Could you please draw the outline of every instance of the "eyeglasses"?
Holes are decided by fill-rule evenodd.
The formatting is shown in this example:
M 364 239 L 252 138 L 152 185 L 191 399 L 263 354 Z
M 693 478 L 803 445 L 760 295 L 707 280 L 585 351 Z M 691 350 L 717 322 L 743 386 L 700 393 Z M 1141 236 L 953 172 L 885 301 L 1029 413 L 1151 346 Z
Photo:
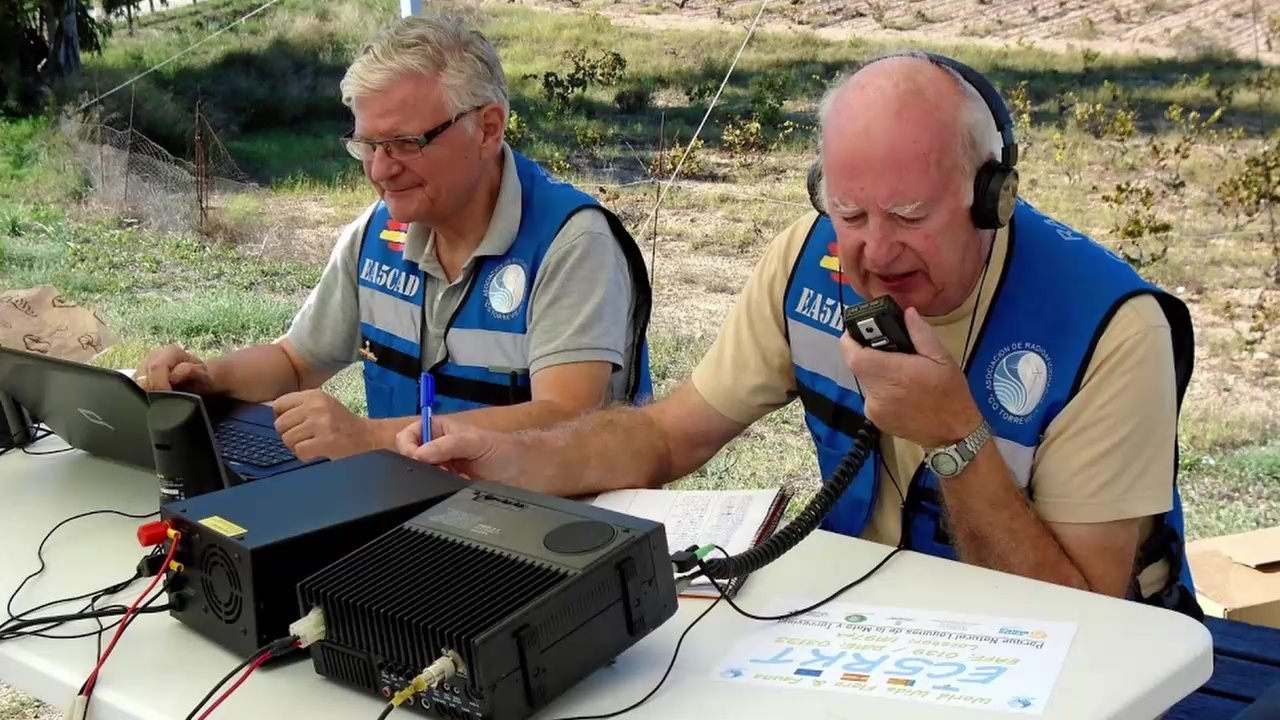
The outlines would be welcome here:
M 421 156 L 422 149 L 446 131 L 462 117 L 486 106 L 478 105 L 462 112 L 417 136 L 402 136 L 381 140 L 358 139 L 354 137 L 354 129 L 341 138 L 341 142 L 352 157 L 363 162 L 372 160 L 378 147 L 382 146 L 389 157 L 398 161 L 412 160 Z

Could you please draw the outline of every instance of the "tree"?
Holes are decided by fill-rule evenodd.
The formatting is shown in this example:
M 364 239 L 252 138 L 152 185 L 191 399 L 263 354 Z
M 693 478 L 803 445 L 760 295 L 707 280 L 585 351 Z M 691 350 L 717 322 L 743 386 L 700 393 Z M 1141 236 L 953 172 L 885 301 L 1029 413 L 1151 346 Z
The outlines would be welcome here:
M 0 114 L 27 114 L 41 109 L 50 85 L 73 75 L 81 69 L 81 52 L 98 52 L 110 31 L 108 22 L 93 17 L 91 0 L 0 0 Z M 139 0 L 101 0 L 103 15 L 109 18 L 117 15 L 128 6 L 138 5 Z
M 1280 226 L 1275 215 L 1275 209 L 1280 200 L 1280 146 L 1268 142 L 1257 152 L 1245 158 L 1244 167 L 1223 181 L 1218 188 L 1218 194 L 1225 211 L 1241 212 L 1249 219 L 1265 213 L 1266 229 L 1263 238 L 1270 240 L 1273 262 L 1268 274 L 1275 285 L 1280 287 Z

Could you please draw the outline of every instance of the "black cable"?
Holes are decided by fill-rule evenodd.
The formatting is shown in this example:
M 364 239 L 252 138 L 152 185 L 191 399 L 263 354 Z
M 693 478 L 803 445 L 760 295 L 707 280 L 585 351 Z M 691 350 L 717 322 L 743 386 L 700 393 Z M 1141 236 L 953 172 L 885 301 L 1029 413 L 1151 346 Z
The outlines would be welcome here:
M 96 619 L 99 626 L 98 630 L 75 636 L 40 636 L 61 639 L 67 639 L 83 637 L 96 634 L 98 651 L 94 658 L 95 666 L 102 657 L 102 638 L 104 633 L 122 623 L 125 625 L 120 629 L 121 636 L 133 622 L 144 612 L 154 612 L 149 606 L 168 592 L 168 584 L 167 579 L 161 589 L 139 607 L 133 614 L 110 625 L 103 626 L 100 619 Z M 88 677 L 80 687 L 77 696 L 86 696 L 85 709 L 86 717 L 92 697 L 92 692 L 86 693 L 88 682 Z M 168 610 L 172 605 L 167 603 L 154 611 Z
M 35 451 L 30 450 L 30 446 L 49 437 L 57 435 L 51 429 L 45 429 L 43 435 L 33 436 L 31 440 L 28 444 L 21 447 L 22 453 L 33 456 L 40 456 L 57 454 L 67 452 L 75 449 L 75 447 L 70 445 L 66 447 L 53 450 Z M 34 427 L 30 430 L 34 433 L 40 427 Z
M 0 456 L 21 448 L 16 445 L 17 438 L 21 435 L 28 433 L 33 434 L 27 444 L 32 444 L 56 434 L 51 430 L 36 425 L 10 434 L 9 439 L 10 446 L 0 449 Z M 43 434 L 35 435 L 39 432 L 43 432 Z M 23 445 L 21 449 L 26 449 Z
M 91 603 L 83 607 L 79 612 L 96 609 L 92 605 L 105 596 L 119 592 L 142 576 L 136 572 L 133 576 L 127 580 L 96 590 L 70 597 L 52 600 L 15 614 L 11 614 L 10 619 L 0 624 L 0 631 L 2 631 L 8 623 L 23 619 L 35 612 L 57 605 L 82 600 L 91 599 Z
M 884 566 L 891 558 L 904 549 L 903 545 L 899 544 L 872 568 L 861 576 L 842 587 L 824 599 L 806 607 L 775 616 L 761 616 L 746 611 L 739 607 L 727 594 L 713 576 L 707 576 L 711 583 L 716 587 L 717 591 L 735 611 L 747 618 L 762 621 L 773 621 L 791 618 L 802 615 L 820 607 L 832 601 L 849 590 L 865 581 Z M 727 555 L 724 549 L 717 545 L 715 547 Z M 705 566 L 705 561 L 699 561 L 699 567 Z
M 33 456 L 44 456 L 63 453 L 71 451 L 75 449 L 72 445 L 64 448 L 60 448 L 55 450 L 39 451 L 32 451 L 26 447 L 22 447 L 22 453 Z
M 229 672 L 216 684 L 212 687 L 209 691 L 190 712 L 186 717 L 186 720 L 192 720 L 223 686 L 237 674 L 264 654 L 270 651 L 270 645 L 258 649 L 246 659 Z
M 30 627 L 49 625 L 57 626 L 65 623 L 104 617 L 113 617 L 125 615 L 129 608 L 125 606 L 113 606 L 107 608 L 91 611 L 19 621 L 0 631 L 0 641 L 32 635 L 36 633 L 22 631 Z M 134 614 L 141 614 L 166 612 L 172 608 L 167 602 L 161 606 L 145 608 L 140 605 Z M 46 632 L 54 628 L 46 628 L 38 632 Z
M 624 714 L 638 707 L 654 695 L 666 681 L 674 667 L 681 647 L 687 634 L 723 599 L 739 614 L 754 620 L 769 621 L 785 619 L 801 615 L 830 602 L 844 593 L 868 579 L 884 566 L 891 558 L 904 549 L 903 545 L 899 544 L 872 568 L 861 576 L 847 584 L 823 600 L 804 608 L 777 616 L 761 616 L 743 610 L 730 598 L 723 587 L 711 576 L 705 572 L 708 561 L 698 560 L 700 572 L 688 577 L 706 574 L 718 592 L 716 600 L 694 619 L 683 632 L 678 640 L 670 662 L 662 677 L 651 691 L 638 701 L 627 707 L 617 711 L 600 715 L 567 717 L 556 720 L 603 720 Z M 377 720 L 384 720 L 394 708 L 389 704 Z M 727 558 L 731 557 L 723 547 L 714 545 Z
M 559 720 L 602 720 L 624 714 L 638 707 L 649 699 L 658 691 L 668 678 L 674 667 L 680 650 L 685 638 L 692 629 L 718 605 L 721 599 L 726 597 L 722 594 L 687 626 L 680 636 L 673 652 L 671 660 L 665 672 L 653 689 L 642 698 L 626 708 L 606 714 L 586 716 L 576 716 L 556 719 Z M 378 719 L 381 720 L 386 717 L 385 713 Z
M 796 518 L 758 545 L 736 556 L 699 562 L 698 566 L 708 578 L 730 579 L 754 573 L 782 556 L 815 530 L 827 516 L 835 503 L 850 485 L 878 442 L 879 432 L 872 424 L 864 420 L 850 448 L 831 475 Z
M 394 711 L 396 706 L 389 702 L 383 709 L 378 716 L 376 720 L 384 720 L 389 717 L 392 711 Z
M 163 551 L 162 546 L 157 546 L 150 554 L 140 561 L 132 578 L 98 590 L 72 597 L 53 600 L 27 610 L 18 613 L 0 626 L 0 640 L 10 639 L 2 636 L 13 622 L 24 619 L 33 612 L 55 605 L 82 599 L 90 598 L 89 602 L 75 613 L 79 614 L 89 611 L 113 609 L 127 610 L 127 605 L 115 604 L 100 608 L 95 604 L 106 596 L 121 592 L 138 579 L 152 576 L 159 570 L 151 571 L 149 561 L 153 558 L 158 558 Z M 105 632 L 117 626 L 120 621 L 104 626 L 100 617 L 93 617 L 99 628 L 98 630 L 69 635 L 61 634 L 50 634 L 50 632 L 70 620 L 53 620 L 49 628 L 36 631 L 30 630 L 22 630 L 11 633 L 12 637 L 38 637 L 48 639 L 77 639 L 97 635 L 97 653 L 94 660 L 102 655 L 102 637 Z M 146 602 L 143 607 L 151 606 L 166 591 L 163 589 Z M 167 581 L 163 587 L 167 588 Z
M 295 644 L 298 640 L 296 635 L 276 640 L 256 650 L 247 658 L 229 672 L 216 684 L 208 692 L 196 705 L 185 718 L 185 720 L 193 720 L 200 711 L 227 682 L 240 672 L 260 658 L 265 655 L 272 656 L 282 655 L 295 649 Z
M 13 604 L 17 596 L 25 585 L 44 571 L 47 566 L 43 556 L 44 546 L 53 534 L 62 526 L 74 520 L 98 514 L 112 514 L 134 519 L 145 519 L 158 514 L 159 510 L 143 514 L 134 514 L 112 509 L 101 509 L 78 514 L 67 518 L 56 524 L 46 535 L 39 544 L 37 551 L 37 556 L 40 566 L 36 571 L 25 577 L 11 595 L 6 606 L 6 610 L 11 621 L 18 618 L 13 612 Z M 5 625 L 0 625 L 1 629 Z

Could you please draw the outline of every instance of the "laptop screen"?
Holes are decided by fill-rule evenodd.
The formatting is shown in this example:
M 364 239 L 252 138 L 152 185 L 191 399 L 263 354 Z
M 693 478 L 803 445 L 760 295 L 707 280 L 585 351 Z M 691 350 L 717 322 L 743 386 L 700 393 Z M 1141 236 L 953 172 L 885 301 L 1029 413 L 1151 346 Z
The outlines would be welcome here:
M 36 420 L 43 423 L 70 445 L 93 455 L 154 471 L 154 456 L 147 427 L 148 398 L 145 392 L 128 377 L 117 371 L 0 346 L 0 391 L 10 396 Z

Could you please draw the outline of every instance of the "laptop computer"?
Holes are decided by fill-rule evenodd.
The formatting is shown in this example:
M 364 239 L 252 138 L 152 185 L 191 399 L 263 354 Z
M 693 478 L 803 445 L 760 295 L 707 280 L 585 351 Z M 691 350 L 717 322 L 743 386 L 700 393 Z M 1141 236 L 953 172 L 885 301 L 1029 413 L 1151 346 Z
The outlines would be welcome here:
M 154 472 L 157 466 L 148 425 L 149 394 L 123 373 L 115 370 L 0 346 L 0 393 L 7 394 L 35 420 L 42 423 L 73 447 L 96 456 Z M 270 406 L 219 396 L 201 398 L 213 432 L 210 442 L 223 463 L 231 484 L 278 474 L 314 463 L 300 461 L 284 444 L 274 426 L 274 414 Z

